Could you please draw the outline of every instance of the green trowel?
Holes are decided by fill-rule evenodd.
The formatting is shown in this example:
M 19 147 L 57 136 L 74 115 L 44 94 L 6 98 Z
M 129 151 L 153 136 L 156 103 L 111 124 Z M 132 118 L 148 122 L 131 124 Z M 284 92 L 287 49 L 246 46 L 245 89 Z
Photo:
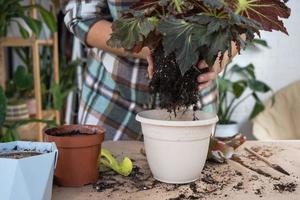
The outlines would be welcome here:
M 131 172 L 133 168 L 133 166 L 132 162 L 128 157 L 124 157 L 123 161 L 120 163 L 118 163 L 118 162 L 113 156 L 107 149 L 102 149 L 101 152 L 101 157 L 100 162 L 105 166 L 124 176 L 128 176 Z

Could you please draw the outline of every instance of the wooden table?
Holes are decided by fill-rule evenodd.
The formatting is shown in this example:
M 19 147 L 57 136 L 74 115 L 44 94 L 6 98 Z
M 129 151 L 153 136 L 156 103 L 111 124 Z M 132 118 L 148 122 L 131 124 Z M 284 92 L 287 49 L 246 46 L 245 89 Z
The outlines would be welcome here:
M 101 178 L 96 186 L 89 185 L 81 188 L 67 188 L 54 186 L 53 193 L 53 200 L 104 200 L 108 199 L 113 200 L 130 199 L 134 200 L 141 199 L 157 200 L 172 199 L 239 199 L 245 200 L 266 199 L 275 200 L 279 199 L 290 200 L 300 200 L 300 141 L 268 141 L 264 142 L 258 141 L 249 141 L 242 145 L 237 151 L 245 163 L 253 168 L 252 170 L 230 159 L 227 164 L 219 164 L 208 162 L 205 167 L 199 180 L 192 184 L 178 185 L 166 184 L 155 181 L 152 177 L 145 158 L 140 152 L 144 143 L 132 141 L 121 142 L 105 142 L 103 147 L 108 149 L 119 158 L 127 155 L 134 160 L 135 169 L 135 173 L 129 177 L 122 177 L 111 171 L 106 171 L 102 173 Z M 289 176 L 284 175 L 269 167 L 263 162 L 258 160 L 245 151 L 243 147 L 248 147 L 253 149 L 271 161 L 282 166 L 287 171 L 292 175 Z M 276 184 L 289 184 L 291 190 L 295 185 L 295 191 L 283 191 L 276 190 Z M 264 174 L 253 171 L 257 169 L 262 170 Z

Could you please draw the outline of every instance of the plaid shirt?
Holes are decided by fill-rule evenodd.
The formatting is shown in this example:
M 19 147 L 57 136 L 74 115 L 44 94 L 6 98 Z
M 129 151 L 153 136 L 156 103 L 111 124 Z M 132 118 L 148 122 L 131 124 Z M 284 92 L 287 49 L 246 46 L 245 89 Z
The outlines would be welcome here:
M 141 59 L 120 57 L 101 50 L 96 48 L 89 48 L 89 59 L 81 94 L 81 99 L 79 111 L 79 123 L 84 124 L 97 124 L 106 128 L 106 139 L 111 139 L 115 140 L 131 138 L 132 139 L 139 139 L 141 135 L 140 127 L 139 123 L 135 120 L 135 115 L 139 112 L 147 108 L 150 104 L 152 99 L 148 90 L 148 85 L 149 81 L 146 77 L 147 69 L 147 62 Z M 69 30 L 86 45 L 86 37 L 88 32 L 92 25 L 100 20 L 106 20 L 111 21 L 121 16 L 122 12 L 139 0 L 72 0 L 66 5 L 65 14 L 65 23 Z M 201 92 L 203 97 L 199 104 L 206 105 L 211 108 L 217 98 L 217 88 L 215 82 L 212 86 Z

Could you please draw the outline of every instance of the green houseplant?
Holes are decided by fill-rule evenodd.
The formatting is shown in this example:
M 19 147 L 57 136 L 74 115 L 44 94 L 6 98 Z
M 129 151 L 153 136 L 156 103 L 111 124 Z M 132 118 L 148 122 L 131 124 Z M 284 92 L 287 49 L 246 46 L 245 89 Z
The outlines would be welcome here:
M 16 23 L 19 29 L 19 31 L 22 37 L 26 38 L 30 37 L 31 32 L 37 35 L 39 35 L 42 29 L 42 21 L 47 25 L 51 32 L 56 32 L 56 24 L 55 19 L 52 13 L 46 10 L 45 8 L 38 4 L 32 5 L 33 4 L 27 5 L 23 5 L 22 0 L 12 0 L 8 1 L 4 0 L 0 0 L 0 11 L 1 15 L 0 20 L 0 37 L 4 37 L 7 36 L 9 26 L 13 23 Z M 42 19 L 42 20 L 35 19 L 30 16 L 29 13 L 33 8 L 36 8 Z
M 239 124 L 231 118 L 238 107 L 245 101 L 252 98 L 254 102 L 253 108 L 249 116 L 250 119 L 252 119 L 264 109 L 264 105 L 259 96 L 260 93 L 267 93 L 273 90 L 265 83 L 259 80 L 257 80 L 255 72 L 255 66 L 251 64 L 242 67 L 237 64 L 233 65 L 233 67 L 230 63 L 226 65 L 222 75 L 218 77 L 219 94 L 218 111 L 219 122 L 218 123 L 215 132 L 215 137 L 221 138 L 232 137 L 239 132 Z M 259 48 L 259 46 L 265 47 L 269 47 L 267 42 L 262 39 L 255 39 L 245 47 L 246 50 L 255 51 Z
M 6 122 L 7 100 L 6 95 L 5 97 L 5 92 L 0 86 L 0 142 L 8 142 L 15 141 L 19 139 L 19 137 L 17 133 L 17 128 L 18 128 L 27 124 L 28 124 L 36 122 L 41 123 L 45 123 L 50 127 L 51 127 L 55 126 L 55 122 L 52 120 L 43 120 L 31 118 L 31 119 L 18 120 L 13 122 L 9 123 Z
M 159 94 L 160 107 L 168 110 L 152 110 L 139 113 L 136 119 L 141 122 L 147 158 L 150 168 L 155 178 L 161 181 L 171 183 L 184 183 L 191 182 L 199 178 L 206 158 L 210 136 L 217 120 L 215 114 L 198 111 L 197 103 L 199 99 L 197 88 L 196 77 L 205 71 L 197 69 L 196 64 L 201 60 L 205 60 L 209 67 L 212 67 L 217 59 L 221 61 L 226 53 L 232 58 L 232 40 L 236 45 L 238 50 L 244 48 L 246 44 L 254 39 L 255 34 L 259 34 L 261 30 L 271 31 L 276 30 L 288 33 L 280 18 L 289 18 L 290 10 L 282 0 L 142 0 L 132 6 L 121 18 L 114 21 L 112 27 L 113 32 L 108 43 L 111 47 L 121 47 L 129 51 L 138 51 L 144 47 L 148 47 L 153 51 L 154 73 L 150 83 L 151 92 Z M 194 106 L 194 111 L 188 110 L 190 106 Z M 242 39 L 242 34 L 246 35 L 246 40 Z
M 169 110 L 175 110 L 179 107 L 188 107 L 196 104 L 199 99 L 196 87 L 196 78 L 201 72 L 195 65 L 200 60 L 204 59 L 211 68 L 217 58 L 221 60 L 226 52 L 231 56 L 232 48 L 232 41 L 234 41 L 238 49 L 244 48 L 246 44 L 254 39 L 254 35 L 259 34 L 260 30 L 270 31 L 275 30 L 288 33 L 280 18 L 288 18 L 290 14 L 290 9 L 281 0 L 166 0 L 141 0 L 136 4 L 118 20 L 114 21 L 112 26 L 113 32 L 107 44 L 113 47 L 122 47 L 127 50 L 132 51 L 138 51 L 143 47 L 150 47 L 153 51 L 154 66 L 155 66 L 153 77 L 150 83 L 150 87 L 153 93 L 158 93 L 160 100 L 160 106 Z M 246 34 L 246 42 L 242 39 L 241 34 Z
M 223 74 L 218 78 L 219 92 L 219 98 L 218 113 L 219 121 L 216 130 L 215 137 L 232 137 L 233 135 L 238 133 L 238 124 L 232 120 L 232 116 L 235 110 L 246 100 L 252 97 L 255 103 L 250 115 L 250 119 L 254 118 L 258 114 L 264 109 L 264 105 L 258 94 L 261 93 L 266 93 L 271 91 L 271 88 L 265 83 L 257 79 L 254 70 L 254 64 L 249 64 L 249 65 L 242 67 L 238 65 L 235 65 L 231 67 L 226 66 Z M 235 76 L 240 77 L 236 80 L 233 80 L 231 76 Z

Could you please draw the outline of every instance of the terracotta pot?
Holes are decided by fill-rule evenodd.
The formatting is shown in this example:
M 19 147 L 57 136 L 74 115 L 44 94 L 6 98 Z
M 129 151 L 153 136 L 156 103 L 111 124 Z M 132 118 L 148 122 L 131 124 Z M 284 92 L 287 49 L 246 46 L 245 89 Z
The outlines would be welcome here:
M 98 126 L 88 125 L 63 125 L 55 128 L 47 129 L 44 134 L 45 140 L 51 142 L 55 142 L 57 146 L 58 150 L 58 161 L 57 166 L 55 172 L 55 180 L 58 185 L 69 187 L 77 187 L 96 182 L 99 176 L 98 159 L 99 154 L 101 149 L 101 143 L 103 142 L 104 138 L 105 129 Z M 86 133 L 86 135 L 65 136 L 61 136 L 62 134 L 71 132 L 74 131 L 78 131 L 81 133 Z

